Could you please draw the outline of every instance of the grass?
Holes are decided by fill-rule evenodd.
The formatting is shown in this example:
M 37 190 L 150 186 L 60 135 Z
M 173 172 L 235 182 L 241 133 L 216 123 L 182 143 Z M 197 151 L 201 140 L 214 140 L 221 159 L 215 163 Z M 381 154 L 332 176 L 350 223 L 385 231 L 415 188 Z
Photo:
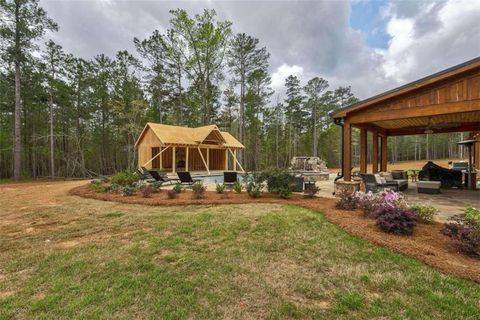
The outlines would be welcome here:
M 366 319 L 377 318 L 400 319 L 474 319 L 480 316 L 480 286 L 472 282 L 441 274 L 415 260 L 398 255 L 349 235 L 328 222 L 320 214 L 293 206 L 261 204 L 199 207 L 195 206 L 167 208 L 117 204 L 66 196 L 55 188 L 42 187 L 41 193 L 49 195 L 49 203 L 29 190 L 22 189 L 0 196 L 0 206 L 8 209 L 0 214 L 0 318 L 33 318 L 40 319 L 63 318 L 118 318 L 122 319 L 141 318 L 181 319 L 246 318 L 257 319 L 310 318 Z M 33 197 L 29 207 L 17 200 L 27 195 Z

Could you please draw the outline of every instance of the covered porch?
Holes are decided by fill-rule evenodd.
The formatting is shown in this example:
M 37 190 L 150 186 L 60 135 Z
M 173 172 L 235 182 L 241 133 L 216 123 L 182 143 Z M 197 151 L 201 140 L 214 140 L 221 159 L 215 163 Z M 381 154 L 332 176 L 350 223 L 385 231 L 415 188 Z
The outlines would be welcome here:
M 354 104 L 339 110 L 333 115 L 335 123 L 343 127 L 343 144 L 342 148 L 343 156 L 342 172 L 344 181 L 351 181 L 352 175 L 352 129 L 359 129 L 360 161 L 360 173 L 367 173 L 367 145 L 371 144 L 371 172 L 388 171 L 388 138 L 394 136 L 443 133 L 450 132 L 469 132 L 472 139 L 480 140 L 480 84 L 480 57 L 395 89 Z M 473 143 L 473 168 L 478 170 L 480 166 L 480 143 Z M 367 140 L 371 135 L 371 142 Z

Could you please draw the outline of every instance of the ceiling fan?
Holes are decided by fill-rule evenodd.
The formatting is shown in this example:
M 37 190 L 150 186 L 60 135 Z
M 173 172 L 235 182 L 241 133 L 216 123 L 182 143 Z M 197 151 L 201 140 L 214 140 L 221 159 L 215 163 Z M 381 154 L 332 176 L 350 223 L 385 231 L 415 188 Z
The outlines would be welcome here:
M 431 117 L 429 117 L 427 126 L 425 128 L 424 133 L 427 134 L 433 134 L 435 129 L 453 128 L 458 127 L 461 125 L 457 123 L 444 123 L 434 124 Z

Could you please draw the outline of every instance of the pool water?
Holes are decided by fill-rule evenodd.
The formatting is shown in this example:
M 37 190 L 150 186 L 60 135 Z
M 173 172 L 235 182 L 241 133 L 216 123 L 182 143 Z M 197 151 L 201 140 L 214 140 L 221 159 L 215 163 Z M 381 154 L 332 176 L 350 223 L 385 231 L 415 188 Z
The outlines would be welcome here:
M 193 179 L 203 179 L 201 180 L 205 183 L 211 183 L 213 184 L 218 183 L 220 184 L 224 182 L 224 178 L 223 175 L 208 175 L 206 176 L 192 176 Z M 242 182 L 243 178 L 244 177 L 240 174 L 237 175 L 237 180 L 240 182 Z

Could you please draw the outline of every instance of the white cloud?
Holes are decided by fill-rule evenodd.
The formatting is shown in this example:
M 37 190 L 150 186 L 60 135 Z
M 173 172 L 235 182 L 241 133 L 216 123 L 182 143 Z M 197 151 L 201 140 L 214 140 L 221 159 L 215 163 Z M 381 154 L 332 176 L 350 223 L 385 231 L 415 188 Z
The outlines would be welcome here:
M 285 80 L 288 76 L 293 75 L 298 77 L 301 78 L 303 74 L 304 70 L 304 68 L 300 66 L 296 65 L 289 65 L 285 63 L 282 64 L 282 65 L 278 67 L 271 77 L 272 81 L 271 85 L 274 90 L 281 90 L 285 83 Z

